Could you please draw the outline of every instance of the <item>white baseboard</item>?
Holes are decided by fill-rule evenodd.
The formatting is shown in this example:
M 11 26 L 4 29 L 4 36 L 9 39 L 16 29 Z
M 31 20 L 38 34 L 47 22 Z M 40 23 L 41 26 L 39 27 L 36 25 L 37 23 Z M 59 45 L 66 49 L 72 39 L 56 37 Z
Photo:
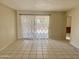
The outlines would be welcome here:
M 15 40 L 7 44 L 0 49 L 0 51 L 4 50 L 6 48 L 15 41 Z
M 78 49 L 79 49 L 79 47 L 76 45 L 72 43 L 70 43 L 71 45 Z

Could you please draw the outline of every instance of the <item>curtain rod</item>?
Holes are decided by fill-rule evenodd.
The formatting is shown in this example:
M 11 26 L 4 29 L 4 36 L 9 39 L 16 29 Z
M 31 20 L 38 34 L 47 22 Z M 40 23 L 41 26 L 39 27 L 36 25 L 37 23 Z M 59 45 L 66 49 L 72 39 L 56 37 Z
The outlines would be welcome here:
M 50 14 L 18 14 L 21 15 L 52 15 Z

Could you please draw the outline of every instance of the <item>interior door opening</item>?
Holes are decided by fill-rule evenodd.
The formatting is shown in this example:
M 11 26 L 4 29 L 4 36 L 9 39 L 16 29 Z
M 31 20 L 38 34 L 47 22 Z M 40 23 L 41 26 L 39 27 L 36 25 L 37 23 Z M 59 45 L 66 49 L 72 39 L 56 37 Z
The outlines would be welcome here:
M 66 28 L 66 40 L 69 40 L 70 42 L 71 36 L 70 38 L 71 34 L 71 23 L 72 17 L 71 16 L 67 16 Z
M 21 25 L 21 34 L 22 36 L 20 37 L 25 38 L 49 38 L 48 31 L 49 33 L 49 15 L 20 15 Z

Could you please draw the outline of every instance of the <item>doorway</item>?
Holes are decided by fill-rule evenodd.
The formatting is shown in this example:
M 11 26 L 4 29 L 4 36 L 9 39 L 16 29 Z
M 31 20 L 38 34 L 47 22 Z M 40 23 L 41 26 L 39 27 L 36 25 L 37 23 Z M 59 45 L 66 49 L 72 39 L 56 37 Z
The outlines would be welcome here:
M 71 39 L 70 35 L 71 37 L 71 18 L 72 20 L 71 16 L 67 16 L 66 27 L 66 40 L 70 40 Z
M 49 15 L 20 15 L 21 25 L 21 37 L 24 38 L 35 38 L 33 39 L 38 38 L 49 38 L 48 31 L 49 33 Z

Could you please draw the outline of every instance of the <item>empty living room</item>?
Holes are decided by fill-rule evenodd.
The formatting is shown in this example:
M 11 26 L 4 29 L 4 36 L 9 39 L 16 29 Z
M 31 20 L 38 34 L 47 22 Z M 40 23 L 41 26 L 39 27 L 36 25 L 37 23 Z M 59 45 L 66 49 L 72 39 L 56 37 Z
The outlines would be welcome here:
M 0 0 L 0 59 L 79 59 L 79 0 Z

